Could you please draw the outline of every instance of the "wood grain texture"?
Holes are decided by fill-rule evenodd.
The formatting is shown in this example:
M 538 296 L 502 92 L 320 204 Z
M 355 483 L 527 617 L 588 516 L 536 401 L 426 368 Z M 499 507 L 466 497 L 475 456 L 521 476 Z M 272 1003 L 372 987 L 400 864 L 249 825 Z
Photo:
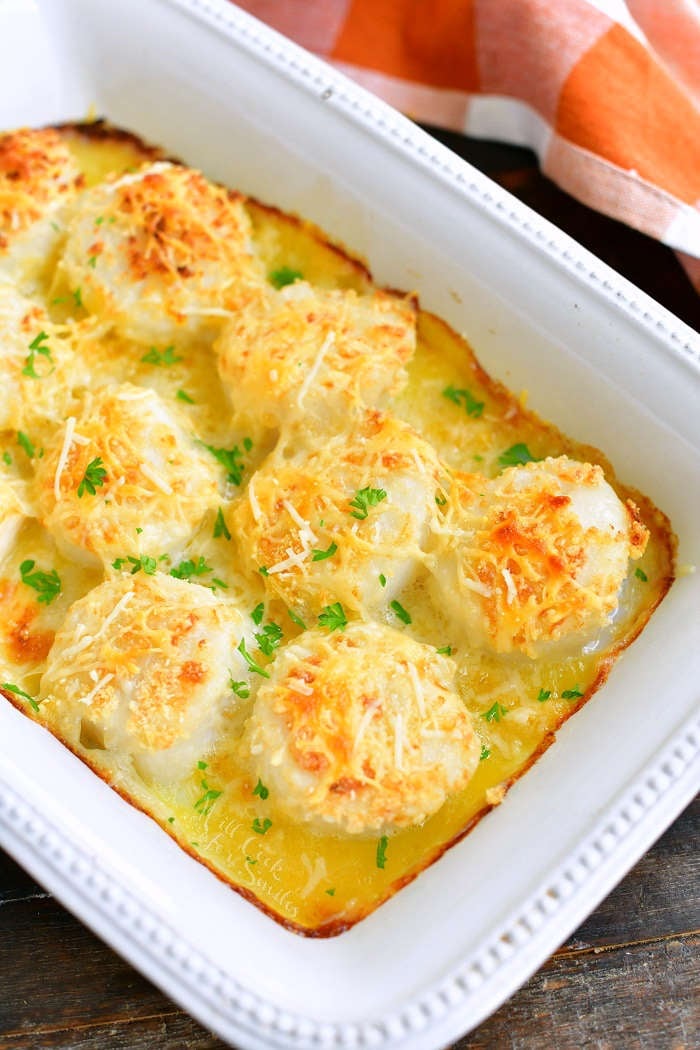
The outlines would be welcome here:
M 700 1046 L 700 848 L 700 803 L 697 799 L 613 892 L 521 990 L 480 1027 L 455 1045 L 461 1050 L 690 1050 Z M 224 1044 L 192 1020 L 74 919 L 0 851 L 0 1050 L 222 1050 Z M 700 302 L 671 250 L 574 202 L 540 174 L 530 151 L 437 132 L 438 137 L 542 214 L 552 220 L 694 327 L 700 328 Z

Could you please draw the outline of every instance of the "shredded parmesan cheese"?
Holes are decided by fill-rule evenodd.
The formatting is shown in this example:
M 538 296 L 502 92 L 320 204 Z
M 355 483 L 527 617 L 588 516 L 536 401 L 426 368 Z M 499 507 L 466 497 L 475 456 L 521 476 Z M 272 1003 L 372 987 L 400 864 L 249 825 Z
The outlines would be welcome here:
M 320 348 L 312 365 L 305 378 L 297 398 L 297 406 L 301 408 L 305 397 L 321 366 L 324 356 L 333 345 L 335 341 L 335 334 L 332 330 L 327 335 Z
M 70 416 L 66 421 L 66 426 L 63 443 L 59 456 L 54 479 L 54 496 L 57 503 L 61 501 L 61 491 L 60 484 L 61 476 L 65 468 L 71 448 L 76 422 L 76 417 Z

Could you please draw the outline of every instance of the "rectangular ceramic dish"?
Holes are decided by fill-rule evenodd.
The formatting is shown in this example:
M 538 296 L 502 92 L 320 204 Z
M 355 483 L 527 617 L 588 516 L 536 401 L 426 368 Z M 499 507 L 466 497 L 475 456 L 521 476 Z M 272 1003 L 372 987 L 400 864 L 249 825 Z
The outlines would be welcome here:
M 278 926 L 183 852 L 150 820 L 126 804 L 44 730 L 0 699 L 0 843 L 84 921 L 207 1026 L 242 1048 L 337 1047 L 436 1048 L 461 1035 L 497 1007 L 565 938 L 673 819 L 698 787 L 700 646 L 700 574 L 682 576 L 600 692 L 561 731 L 558 741 L 474 832 L 364 922 L 333 941 L 303 940 Z M 563 235 L 380 102 L 222 0 L 123 0 L 117 5 L 81 0 L 0 0 L 0 127 L 82 119 L 91 109 L 163 146 L 207 174 L 311 219 L 368 260 L 379 283 L 418 290 L 423 305 L 466 334 L 487 369 L 514 389 L 528 388 L 531 406 L 572 435 L 606 450 L 621 478 L 643 490 L 670 516 L 679 538 L 679 564 L 700 563 L 700 413 L 698 407 L 700 348 L 694 333 Z

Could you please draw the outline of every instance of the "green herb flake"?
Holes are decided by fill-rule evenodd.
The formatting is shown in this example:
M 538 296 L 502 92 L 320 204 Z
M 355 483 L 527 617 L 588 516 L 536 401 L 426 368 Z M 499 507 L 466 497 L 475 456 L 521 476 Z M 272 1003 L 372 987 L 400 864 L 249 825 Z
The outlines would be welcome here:
M 278 290 L 303 278 L 303 274 L 299 271 L 289 267 L 284 266 L 268 273 L 268 279 L 273 286 Z
M 17 441 L 26 454 L 30 459 L 35 457 L 36 451 L 34 446 L 29 437 L 23 431 L 17 431 Z
M 252 672 L 260 675 L 265 678 L 269 679 L 271 674 L 259 665 L 248 652 L 246 646 L 244 637 L 242 638 L 237 648 L 237 650 L 242 656 Z
M 516 443 L 504 451 L 498 458 L 498 462 L 503 468 L 525 464 L 529 462 L 538 462 L 539 460 L 531 454 L 526 444 L 522 443 Z
M 253 866 L 257 863 L 257 859 L 253 859 L 248 855 L 245 856 L 246 861 L 249 865 Z
M 56 570 L 52 569 L 48 572 L 40 570 L 33 571 L 36 564 L 34 560 L 24 560 L 20 566 L 20 571 L 22 582 L 36 591 L 38 596 L 38 603 L 47 605 L 51 604 L 61 593 L 61 581 Z
M 73 298 L 75 306 L 82 309 L 83 305 L 81 287 L 78 287 L 71 293 Z
M 176 399 L 187 404 L 193 405 L 195 402 L 193 398 L 183 389 L 178 389 L 176 393 Z
M 32 710 L 39 712 L 40 701 L 36 701 L 32 696 L 16 685 L 11 683 L 6 682 L 2 684 L 2 689 L 12 693 L 22 698 L 27 700 Z
M 260 574 L 264 577 L 265 577 L 269 576 L 269 572 L 267 567 L 263 566 L 261 566 L 258 570 Z
M 170 345 L 161 351 L 152 346 L 147 353 L 140 358 L 141 362 L 161 367 L 169 367 L 183 360 L 182 356 L 177 356 L 174 345 Z
M 497 701 L 486 711 L 481 714 L 481 716 L 485 721 L 490 723 L 495 722 L 500 722 L 501 718 L 507 714 L 507 709 L 504 707 Z
M 208 768 L 208 764 L 206 761 L 200 760 L 197 763 L 197 768 L 200 770 L 204 770 Z
M 257 783 L 253 790 L 252 795 L 260 797 L 264 802 L 269 796 L 269 790 L 262 782 L 259 777 Z
M 207 563 L 205 558 L 200 555 L 196 562 L 192 559 L 187 559 L 182 561 L 170 570 L 170 575 L 175 578 L 188 581 L 194 577 L 198 577 L 212 572 L 213 568 Z
M 404 624 L 408 625 L 412 623 L 412 618 L 408 611 L 396 600 L 390 601 L 390 607 L 399 620 L 401 620 Z
M 583 697 L 584 694 L 579 688 L 577 684 L 573 689 L 564 690 L 561 695 L 563 699 L 570 700 L 577 699 Z
M 54 369 L 52 356 L 50 347 L 46 344 L 49 337 L 46 332 L 41 331 L 32 341 L 29 345 L 29 353 L 25 360 L 25 364 L 22 370 L 22 374 L 34 379 L 39 379 L 44 378 L 51 374 Z M 36 359 L 37 355 L 44 358 L 52 365 L 49 372 L 37 373 L 36 368 Z
M 635 570 L 635 577 L 643 582 L 648 582 L 648 577 L 646 573 L 638 566 Z
M 386 576 L 382 573 L 378 577 L 380 585 L 382 588 L 386 587 L 387 580 Z
M 97 255 L 93 254 L 88 259 L 88 264 L 91 268 L 95 269 L 97 261 Z
M 435 504 L 441 507 L 447 505 L 447 498 L 443 495 L 439 493 L 435 495 Z
M 272 822 L 271 819 L 266 817 L 262 821 L 257 817 L 253 820 L 252 829 L 256 834 L 265 835 L 272 826 Z
M 283 640 L 283 632 L 281 627 L 275 623 L 268 623 L 263 627 L 263 631 L 255 634 L 254 636 L 260 650 L 265 656 L 271 656 L 276 648 L 278 648 Z
M 545 690 L 544 688 L 540 688 L 537 698 L 537 701 L 541 703 L 546 701 L 550 699 L 551 695 L 551 690 Z
M 264 615 L 265 607 L 264 602 L 260 602 L 254 609 L 251 613 L 251 618 L 257 626 L 261 625 Z
M 388 844 L 388 840 L 387 836 L 382 836 L 378 842 L 376 852 L 376 864 L 377 868 L 384 869 L 386 864 L 386 853 Z
M 453 650 L 451 645 L 448 644 L 442 647 L 437 648 L 436 652 L 441 655 L 445 655 L 448 656 L 452 655 Z
M 229 684 L 232 691 L 235 695 L 242 699 L 248 699 L 250 695 L 250 688 L 247 682 L 243 681 L 237 681 L 233 679 L 233 676 L 229 676 Z
M 456 389 L 453 385 L 448 385 L 448 387 L 442 391 L 442 396 L 450 400 L 457 405 L 463 405 L 468 416 L 476 418 L 481 416 L 485 406 L 484 402 L 478 401 L 468 389 Z
M 224 517 L 222 508 L 219 507 L 215 521 L 213 533 L 213 537 L 216 539 L 223 536 L 227 541 L 231 541 L 231 534 L 226 524 Z
M 482 744 L 480 755 L 480 761 L 483 761 L 489 758 L 491 754 L 491 750 L 486 746 Z
M 224 468 L 227 473 L 227 481 L 240 487 L 245 469 L 245 466 L 242 461 L 244 455 L 236 444 L 232 449 L 221 448 L 199 442 Z
M 3 460 L 7 466 L 12 465 L 12 458 L 9 452 L 6 449 L 3 453 Z
M 171 816 L 167 818 L 167 822 L 172 825 L 175 821 L 175 817 L 173 816 Z
M 153 557 L 144 555 L 139 557 L 134 556 L 120 557 L 116 559 L 112 562 L 112 568 L 119 573 L 124 567 L 128 567 L 132 576 L 141 571 L 148 575 L 155 575 L 157 569 L 158 561 L 167 556 L 162 556 L 158 560 Z
M 318 622 L 320 626 L 327 627 L 330 632 L 337 629 L 345 630 L 348 622 L 343 608 L 340 602 L 336 602 L 326 606 L 318 617 Z
M 194 810 L 203 816 L 207 816 L 211 811 L 215 802 L 222 794 L 222 790 L 211 788 L 208 783 L 205 777 L 199 782 L 203 793 L 200 797 L 194 804 Z
M 334 896 L 336 891 L 334 887 L 325 890 L 325 893 L 330 896 Z
M 87 466 L 83 478 L 79 484 L 77 493 L 79 499 L 87 492 L 91 495 L 96 495 L 97 487 L 101 487 L 106 483 L 107 477 L 107 472 L 100 457 L 95 457 Z
M 306 626 L 303 620 L 292 610 L 288 609 L 288 615 L 291 621 L 301 629 L 306 631 Z
M 353 499 L 349 502 L 349 506 L 356 509 L 351 510 L 351 515 L 359 520 L 365 520 L 368 516 L 369 508 L 377 505 L 387 498 L 387 492 L 379 488 L 366 487 L 357 491 Z
M 313 549 L 312 554 L 312 561 L 315 562 L 321 561 L 331 557 L 337 552 L 338 548 L 337 544 L 335 542 L 331 542 L 330 546 L 326 550 Z

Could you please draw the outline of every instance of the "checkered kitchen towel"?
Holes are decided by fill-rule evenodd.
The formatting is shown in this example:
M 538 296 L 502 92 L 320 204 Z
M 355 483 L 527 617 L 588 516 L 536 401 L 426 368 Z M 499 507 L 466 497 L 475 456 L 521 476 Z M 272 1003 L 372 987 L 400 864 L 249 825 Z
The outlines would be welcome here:
M 413 118 L 474 135 L 530 146 L 537 152 L 543 171 L 563 188 L 588 205 L 641 230 L 677 250 L 693 282 L 700 290 L 700 0 L 345 0 L 238 0 L 240 6 L 316 53 Z

